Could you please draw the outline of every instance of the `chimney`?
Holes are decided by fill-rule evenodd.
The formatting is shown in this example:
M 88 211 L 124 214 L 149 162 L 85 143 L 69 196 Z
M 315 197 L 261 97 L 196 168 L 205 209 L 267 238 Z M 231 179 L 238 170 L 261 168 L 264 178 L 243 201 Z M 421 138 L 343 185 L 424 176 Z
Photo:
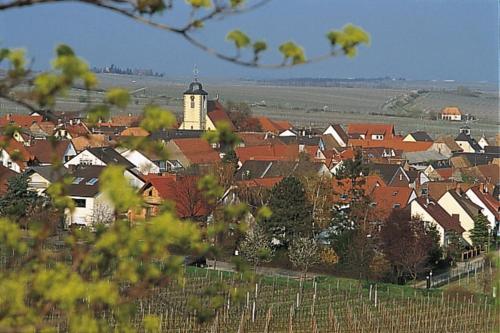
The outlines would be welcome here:
M 488 191 L 485 191 L 484 183 L 482 181 L 479 185 L 479 190 L 481 193 L 485 193 Z

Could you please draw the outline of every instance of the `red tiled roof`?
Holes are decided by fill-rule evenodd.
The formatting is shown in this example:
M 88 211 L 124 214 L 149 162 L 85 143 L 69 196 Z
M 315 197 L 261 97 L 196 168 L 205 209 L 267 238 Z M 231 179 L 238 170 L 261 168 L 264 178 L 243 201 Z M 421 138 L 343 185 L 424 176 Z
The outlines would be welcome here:
M 10 115 L 5 115 L 2 117 L 0 117 L 0 127 L 3 127 L 9 124 L 14 124 L 19 126 L 20 127 L 24 128 L 28 128 L 35 123 L 39 123 L 43 121 L 43 117 L 41 116 L 22 115 L 18 114 L 12 114 Z
M 50 164 L 54 163 L 61 162 L 70 142 L 69 140 L 60 140 L 53 142 L 46 140 L 35 140 L 35 142 L 29 147 L 27 149 L 39 162 L 44 163 Z
M 444 107 L 441 113 L 443 115 L 462 115 L 462 113 L 458 107 Z
M 349 145 L 356 147 L 368 148 L 373 147 L 377 147 L 390 148 L 404 152 L 409 152 L 426 151 L 432 146 L 433 142 L 418 141 L 416 142 L 403 141 L 401 137 L 397 137 L 392 139 L 378 140 L 349 139 Z
M 386 218 L 389 216 L 394 209 L 405 208 L 407 205 L 411 195 L 413 193 L 413 189 L 406 187 L 397 187 L 389 186 L 385 187 L 379 186 L 374 188 L 371 196 L 374 203 L 376 203 L 376 209 L 380 215 Z
M 216 101 L 210 101 L 209 104 L 209 109 L 207 114 L 210 119 L 215 126 L 217 127 L 217 123 L 219 123 L 223 122 L 229 125 L 232 130 L 235 130 L 235 127 L 223 106 L 219 101 L 215 100 Z
M 149 132 L 144 129 L 140 127 L 129 127 L 121 132 L 120 135 L 123 136 L 128 136 L 145 137 L 149 135 Z
M 256 118 L 259 122 L 260 126 L 264 132 L 265 131 L 275 133 L 277 134 L 288 129 L 293 128 L 293 125 L 288 121 L 276 121 L 272 120 L 267 117 L 256 117 Z
M 111 117 L 111 119 L 110 123 L 114 126 L 121 126 L 130 127 L 137 126 L 141 120 L 141 116 L 137 115 L 127 115 L 123 116 L 117 116 Z
M 210 212 L 210 207 L 204 199 L 202 192 L 198 190 L 197 183 L 200 177 L 194 176 L 179 176 L 171 174 L 160 176 L 147 176 L 148 182 L 143 186 L 143 190 L 152 185 L 158 192 L 160 197 L 164 200 L 169 200 L 175 203 L 175 207 L 177 214 L 180 218 L 207 216 Z
M 19 154 L 20 160 L 15 162 L 24 167 L 27 167 L 27 162 L 34 159 L 33 155 L 29 152 L 23 144 L 13 139 L 4 136 L 0 136 L 1 148 L 5 149 L 11 156 L 14 154 Z
M 441 177 L 446 180 L 452 178 L 453 174 L 453 168 L 439 168 L 434 170 L 439 174 L 440 178 Z
M 294 161 L 298 159 L 299 154 L 299 150 L 298 145 L 287 145 L 283 144 L 279 145 L 273 145 L 268 145 L 245 147 L 239 147 L 235 149 L 237 155 L 240 161 L 243 163 L 248 160 L 271 160 L 290 161 Z
M 347 125 L 347 132 L 349 135 L 356 134 L 363 134 L 366 136 L 365 140 L 369 140 L 372 134 L 382 134 L 391 139 L 394 135 L 394 125 L 390 124 L 382 124 L 360 123 L 352 123 Z
M 73 138 L 89 134 L 90 132 L 86 125 L 82 123 L 79 124 L 67 125 L 66 124 L 65 128 L 70 134 Z
M 206 140 L 199 138 L 183 138 L 181 139 L 176 139 L 172 140 L 175 144 L 189 161 L 193 164 L 205 164 L 214 163 L 220 160 L 220 156 L 210 145 Z

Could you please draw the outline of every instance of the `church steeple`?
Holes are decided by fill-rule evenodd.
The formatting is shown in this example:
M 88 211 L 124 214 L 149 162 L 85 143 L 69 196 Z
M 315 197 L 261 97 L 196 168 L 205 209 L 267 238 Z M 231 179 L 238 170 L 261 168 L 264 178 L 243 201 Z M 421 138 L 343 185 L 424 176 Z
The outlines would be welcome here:
M 202 85 L 198 80 L 198 70 L 196 66 L 193 71 L 194 77 L 194 81 L 190 83 L 189 88 L 184 93 L 184 103 L 183 122 L 180 129 L 191 130 L 205 130 L 206 128 L 207 109 L 208 93 L 203 89 Z

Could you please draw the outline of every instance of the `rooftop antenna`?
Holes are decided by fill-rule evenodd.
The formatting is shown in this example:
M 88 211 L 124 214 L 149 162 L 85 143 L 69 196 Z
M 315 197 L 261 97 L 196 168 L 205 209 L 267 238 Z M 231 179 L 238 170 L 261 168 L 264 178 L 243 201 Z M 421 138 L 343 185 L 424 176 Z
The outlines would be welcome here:
M 196 64 L 195 63 L 193 71 L 194 81 L 197 82 L 198 82 L 198 77 L 199 71 Z

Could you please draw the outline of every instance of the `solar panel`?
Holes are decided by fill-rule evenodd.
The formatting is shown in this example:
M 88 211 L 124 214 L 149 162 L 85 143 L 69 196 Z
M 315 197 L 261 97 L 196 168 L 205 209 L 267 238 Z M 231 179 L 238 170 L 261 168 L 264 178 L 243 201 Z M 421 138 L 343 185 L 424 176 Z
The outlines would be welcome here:
M 74 179 L 72 183 L 73 184 L 78 184 L 85 178 L 79 177 L 78 177 Z
M 86 182 L 86 185 L 94 185 L 98 180 L 98 178 L 92 178 Z

